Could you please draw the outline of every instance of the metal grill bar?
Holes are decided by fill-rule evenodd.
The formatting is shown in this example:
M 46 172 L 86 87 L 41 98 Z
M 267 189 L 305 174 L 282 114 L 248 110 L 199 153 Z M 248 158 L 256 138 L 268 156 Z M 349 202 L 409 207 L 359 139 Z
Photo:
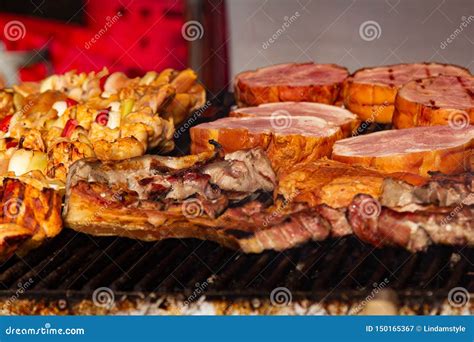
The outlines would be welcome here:
M 455 286 L 464 286 L 469 292 L 474 292 L 474 249 L 433 246 L 425 253 L 411 254 L 403 250 L 391 248 L 375 249 L 354 238 L 348 238 L 308 244 L 301 247 L 279 253 L 272 251 L 256 255 L 247 255 L 221 247 L 211 242 L 195 240 L 170 240 L 158 242 L 145 242 L 113 237 L 93 237 L 66 230 L 58 237 L 22 258 L 15 256 L 0 266 L 0 296 L 16 291 L 18 286 L 31 278 L 33 283 L 28 290 L 46 297 L 54 294 L 76 292 L 90 295 L 97 287 L 106 286 L 121 293 L 190 294 L 201 284 L 206 284 L 206 295 L 211 296 L 267 296 L 275 287 L 284 286 L 296 294 L 313 298 L 315 294 L 346 295 L 355 292 L 368 292 L 385 279 L 389 279 L 387 287 L 392 287 L 405 293 L 422 293 L 427 291 L 445 293 Z

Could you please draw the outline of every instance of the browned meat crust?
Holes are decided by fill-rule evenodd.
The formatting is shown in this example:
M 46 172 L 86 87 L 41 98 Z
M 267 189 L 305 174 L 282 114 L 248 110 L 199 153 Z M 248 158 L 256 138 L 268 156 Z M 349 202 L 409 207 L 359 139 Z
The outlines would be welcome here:
M 272 163 L 272 167 L 278 172 L 286 170 L 296 164 L 310 162 L 329 155 L 335 142 L 343 137 L 343 133 L 340 127 L 331 125 L 324 120 L 318 118 L 301 116 L 293 117 L 278 116 L 272 117 L 265 117 L 225 118 L 213 122 L 201 124 L 191 128 L 191 153 L 197 153 L 212 150 L 213 146 L 209 144 L 209 140 L 215 140 L 221 145 L 225 153 L 233 152 L 239 150 L 260 147 L 265 150 Z
M 44 239 L 53 237 L 59 233 L 62 227 L 61 212 L 61 195 L 52 189 L 46 188 L 40 189 L 30 184 L 25 183 L 18 179 L 9 178 L 5 178 L 0 192 L 2 209 L 0 213 L 0 259 L 6 258 L 19 249 L 26 250 L 35 247 L 41 243 Z
M 170 158 L 148 156 L 113 164 L 81 161 L 73 166 L 67 185 L 67 208 L 64 213 L 66 224 L 75 230 L 96 235 L 116 235 L 145 240 L 157 240 L 169 238 L 196 238 L 215 241 L 229 247 L 240 249 L 247 253 L 258 253 L 267 249 L 284 250 L 312 240 L 321 241 L 331 236 L 336 237 L 354 234 L 363 240 L 376 246 L 395 245 L 414 251 L 424 250 L 432 243 L 459 245 L 474 245 L 473 228 L 470 223 L 474 208 L 468 205 L 458 211 L 454 206 L 433 208 L 429 206 L 420 207 L 414 212 L 401 212 L 380 205 L 378 201 L 369 195 L 356 195 L 347 207 L 333 208 L 324 204 L 312 206 L 289 199 L 283 202 L 279 196 L 273 204 L 269 192 L 274 190 L 275 184 L 269 161 L 260 150 L 249 150 L 221 158 L 201 159 L 196 155 L 197 163 L 182 163 Z M 249 157 L 251 162 L 244 165 L 239 163 Z M 186 164 L 186 168 L 174 168 L 179 164 Z M 235 172 L 237 164 L 241 172 Z

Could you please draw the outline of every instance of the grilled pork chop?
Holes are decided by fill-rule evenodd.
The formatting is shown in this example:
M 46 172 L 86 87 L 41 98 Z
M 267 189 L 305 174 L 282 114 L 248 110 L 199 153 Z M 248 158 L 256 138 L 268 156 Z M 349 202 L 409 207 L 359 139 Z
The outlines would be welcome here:
M 312 205 L 292 199 L 283 200 L 281 196 L 272 197 L 277 184 L 270 162 L 261 149 L 228 153 L 224 158 L 210 153 L 178 158 L 147 156 L 115 163 L 82 160 L 74 164 L 68 179 L 66 209 L 64 213 L 65 223 L 75 230 L 96 235 L 116 235 L 145 240 L 158 240 L 168 238 L 195 238 L 212 240 L 232 248 L 236 248 L 248 253 L 258 253 L 267 249 L 284 250 L 312 240 L 321 241 L 331 236 L 338 237 L 354 233 L 363 240 L 379 246 L 390 245 L 400 246 L 412 251 L 422 250 L 433 243 L 458 244 L 474 244 L 473 232 L 466 218 L 472 217 L 472 207 L 467 208 L 458 216 L 453 217 L 447 227 L 442 220 L 442 215 L 448 214 L 453 207 L 420 210 L 414 213 L 400 212 L 380 206 L 379 202 L 369 195 L 356 195 L 347 207 L 333 208 L 325 204 Z
M 246 252 L 260 252 L 266 249 L 285 249 L 311 239 L 321 240 L 329 236 L 330 226 L 325 219 L 313 214 L 310 208 L 294 208 L 290 217 L 285 206 L 270 206 L 272 199 L 271 193 L 276 185 L 275 175 L 266 156 L 261 149 L 238 151 L 220 158 L 210 153 L 178 158 L 147 156 L 116 163 L 105 163 L 82 160 L 73 165 L 67 183 L 66 209 L 64 213 L 65 223 L 75 230 L 96 235 L 117 235 L 145 240 L 155 240 L 167 238 L 196 238 L 213 240 L 233 248 L 239 248 Z

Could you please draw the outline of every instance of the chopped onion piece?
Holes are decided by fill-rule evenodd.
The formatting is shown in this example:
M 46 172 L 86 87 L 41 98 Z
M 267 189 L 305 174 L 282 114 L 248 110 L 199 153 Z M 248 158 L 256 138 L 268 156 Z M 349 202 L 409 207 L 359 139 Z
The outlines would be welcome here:
M 65 101 L 58 101 L 53 104 L 52 108 L 56 110 L 57 112 L 58 117 L 61 117 L 64 113 L 68 107 L 67 102 Z
M 19 176 L 29 171 L 29 167 L 31 160 L 33 156 L 33 151 L 22 149 L 17 149 L 19 150 L 15 151 L 10 160 L 8 167 L 8 172 L 12 172 L 17 176 Z
M 109 104 L 109 106 L 112 111 L 119 112 L 120 110 L 120 102 L 114 101 Z
M 108 128 L 113 129 L 118 128 L 120 125 L 121 120 L 121 116 L 120 112 L 114 111 L 110 111 L 109 114 L 109 119 L 107 125 Z

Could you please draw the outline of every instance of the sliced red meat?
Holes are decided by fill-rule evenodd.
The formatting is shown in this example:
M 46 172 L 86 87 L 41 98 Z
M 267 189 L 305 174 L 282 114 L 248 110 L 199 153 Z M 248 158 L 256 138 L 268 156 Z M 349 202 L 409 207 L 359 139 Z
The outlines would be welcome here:
M 263 117 L 225 118 L 211 122 L 201 124 L 191 128 L 191 153 L 197 153 L 214 150 L 213 145 L 209 144 L 209 140 L 215 140 L 222 146 L 225 153 L 257 147 L 263 148 L 270 159 L 275 170 L 284 170 L 300 162 L 307 162 L 318 159 L 324 156 L 329 156 L 334 142 L 342 137 L 341 129 L 320 118 L 304 116 L 290 116 L 279 113 L 270 117 Z
M 392 118 L 394 111 L 394 104 L 398 89 L 410 81 L 423 78 L 441 75 L 470 76 L 470 72 L 466 69 L 459 66 L 435 63 L 416 63 L 414 64 L 401 64 L 369 68 L 364 68 L 357 71 L 344 82 L 343 93 L 344 103 L 347 108 L 358 115 L 363 120 L 388 124 L 392 122 Z
M 329 123 L 341 127 L 345 137 L 349 136 L 356 130 L 360 123 L 360 121 L 357 116 L 345 109 L 335 106 L 317 103 L 305 102 L 280 102 L 278 103 L 270 103 L 252 107 L 248 107 L 236 109 L 230 113 L 230 117 L 259 117 L 280 115 L 283 116 L 306 116 L 320 118 L 325 120 Z
M 291 63 L 276 65 L 258 69 L 254 71 L 248 71 L 238 74 L 235 79 L 234 89 L 237 103 L 241 106 L 253 106 L 265 103 L 288 101 L 304 101 L 331 104 L 335 103 L 338 97 L 343 82 L 348 75 L 348 72 L 346 68 L 333 64 L 326 64 L 304 63 L 298 64 Z
M 417 126 L 449 125 L 455 128 L 460 128 L 474 123 L 474 77 L 448 76 L 439 76 L 412 81 L 403 86 L 398 92 L 395 103 L 395 110 L 393 118 L 393 123 L 396 128 L 405 128 Z
M 446 174 L 459 173 L 470 169 L 470 159 L 474 145 L 474 125 L 461 129 L 455 129 L 449 126 L 431 126 L 429 127 L 417 127 L 408 129 L 384 131 L 341 140 L 335 143 L 332 155 L 333 160 L 375 168 L 387 172 L 407 172 L 427 176 L 429 171 L 439 171 Z

